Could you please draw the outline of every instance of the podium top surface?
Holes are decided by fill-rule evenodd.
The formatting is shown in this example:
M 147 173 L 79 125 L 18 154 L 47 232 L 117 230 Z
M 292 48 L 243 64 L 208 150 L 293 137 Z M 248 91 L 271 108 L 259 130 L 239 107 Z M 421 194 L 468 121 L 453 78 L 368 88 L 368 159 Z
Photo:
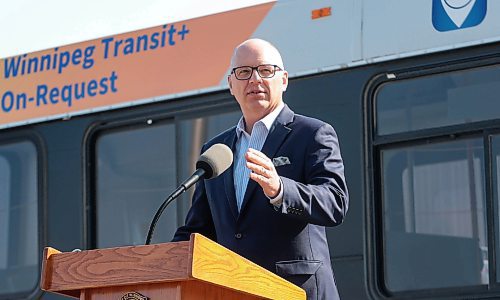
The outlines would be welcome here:
M 190 280 L 198 280 L 269 299 L 305 299 L 306 295 L 302 289 L 248 260 L 199 234 L 192 234 L 190 241 L 166 243 L 143 246 L 132 246 L 63 253 L 49 247 L 45 248 L 43 260 L 41 286 L 43 290 L 59 293 L 74 297 L 79 297 L 80 291 L 85 289 L 142 284 L 147 283 L 179 282 Z

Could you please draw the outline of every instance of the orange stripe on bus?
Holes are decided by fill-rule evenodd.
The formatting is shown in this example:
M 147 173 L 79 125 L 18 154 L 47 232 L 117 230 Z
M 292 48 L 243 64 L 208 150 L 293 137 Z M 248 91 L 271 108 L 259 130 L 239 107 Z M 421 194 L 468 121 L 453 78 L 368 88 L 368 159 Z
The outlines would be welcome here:
M 162 26 L 134 32 L 112 36 L 113 41 L 122 41 L 120 53 L 115 57 L 108 53 L 108 58 L 104 60 L 104 38 L 58 48 L 57 53 L 69 52 L 95 45 L 94 58 L 94 67 L 86 69 L 75 65 L 68 66 L 60 72 L 56 70 L 44 71 L 6 79 L 4 75 L 5 60 L 0 60 L 0 98 L 1 103 L 0 112 L 0 125 L 11 123 L 81 111 L 139 100 L 219 86 L 229 66 L 231 55 L 235 46 L 251 36 L 273 6 L 274 2 L 259 5 L 174 23 L 177 33 L 185 26 L 190 31 L 181 42 L 179 37 L 174 46 L 172 46 L 124 55 L 123 51 L 126 39 L 135 39 L 139 36 L 158 33 L 157 38 L 166 29 Z M 44 103 L 31 98 L 36 97 L 38 90 L 46 93 L 46 100 L 53 88 L 59 89 L 59 93 L 68 92 L 69 88 L 63 89 L 68 86 L 74 87 L 82 83 L 89 84 L 93 79 L 98 88 L 93 90 L 95 95 L 78 100 L 73 99 L 71 107 L 61 101 L 62 95 L 51 98 L 59 103 Z M 41 56 L 54 53 L 55 49 L 28 54 L 24 59 L 34 56 Z M 26 103 L 16 103 L 18 96 L 23 94 L 27 97 Z M 104 85 L 108 88 L 105 94 L 99 94 L 105 90 Z M 115 92 L 110 90 L 114 83 Z M 110 42 L 109 47 L 114 46 Z

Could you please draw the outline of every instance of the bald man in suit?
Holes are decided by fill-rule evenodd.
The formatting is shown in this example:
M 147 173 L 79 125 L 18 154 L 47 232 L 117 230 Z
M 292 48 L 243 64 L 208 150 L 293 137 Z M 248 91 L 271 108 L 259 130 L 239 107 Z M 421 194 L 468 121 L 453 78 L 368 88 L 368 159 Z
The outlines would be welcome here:
M 191 233 L 200 233 L 299 286 L 306 291 L 308 299 L 339 299 L 331 264 L 325 227 L 338 225 L 343 222 L 348 208 L 348 193 L 344 175 L 344 168 L 336 133 L 330 125 L 319 120 L 296 114 L 283 102 L 283 93 L 288 85 L 288 74 L 285 70 L 281 56 L 277 49 L 267 41 L 251 38 L 236 47 L 231 62 L 232 71 L 228 78 L 230 91 L 240 106 L 243 115 L 238 124 L 215 137 L 203 146 L 203 151 L 217 143 L 226 144 L 234 153 L 234 164 L 217 178 L 201 181 L 197 184 L 185 224 L 175 232 L 174 241 L 188 240 Z

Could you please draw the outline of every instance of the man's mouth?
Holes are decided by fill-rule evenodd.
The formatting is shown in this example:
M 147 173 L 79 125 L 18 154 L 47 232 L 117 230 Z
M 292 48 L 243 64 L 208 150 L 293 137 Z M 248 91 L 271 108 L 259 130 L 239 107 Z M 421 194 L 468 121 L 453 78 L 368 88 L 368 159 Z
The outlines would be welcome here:
M 256 91 L 251 91 L 246 94 L 264 94 L 265 92 L 266 91 L 254 90 Z

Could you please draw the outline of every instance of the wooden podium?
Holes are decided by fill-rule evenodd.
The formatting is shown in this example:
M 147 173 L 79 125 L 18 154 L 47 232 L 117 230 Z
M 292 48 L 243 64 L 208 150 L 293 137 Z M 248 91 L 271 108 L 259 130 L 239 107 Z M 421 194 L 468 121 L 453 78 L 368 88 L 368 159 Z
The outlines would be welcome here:
M 44 253 L 41 278 L 41 286 L 43 290 L 85 300 L 96 299 L 130 300 L 149 299 L 222 299 L 226 300 L 275 299 L 307 299 L 304 290 L 199 234 L 192 234 L 190 241 L 166 243 L 143 246 L 134 246 L 62 253 L 50 247 L 45 248 Z

